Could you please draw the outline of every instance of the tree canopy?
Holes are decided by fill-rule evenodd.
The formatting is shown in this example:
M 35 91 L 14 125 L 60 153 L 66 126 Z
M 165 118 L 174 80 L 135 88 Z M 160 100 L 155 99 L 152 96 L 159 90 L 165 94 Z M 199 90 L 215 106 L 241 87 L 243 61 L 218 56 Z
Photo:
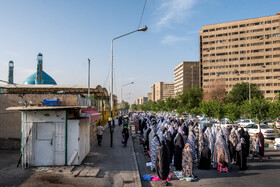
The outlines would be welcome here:
M 239 83 L 235 84 L 231 91 L 229 93 L 227 100 L 228 103 L 234 103 L 238 105 L 241 105 L 243 101 L 249 99 L 249 83 L 247 82 L 242 82 L 241 84 Z M 264 96 L 257 85 L 253 84 L 250 84 L 251 92 L 251 98 L 264 98 Z

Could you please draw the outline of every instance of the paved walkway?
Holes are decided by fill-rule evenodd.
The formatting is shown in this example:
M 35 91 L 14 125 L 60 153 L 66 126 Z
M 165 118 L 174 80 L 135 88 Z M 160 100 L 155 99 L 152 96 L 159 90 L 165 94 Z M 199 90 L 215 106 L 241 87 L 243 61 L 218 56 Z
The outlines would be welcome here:
M 124 148 L 121 142 L 122 134 L 121 135 L 122 130 L 122 126 L 116 125 L 114 130 L 113 139 L 113 147 L 110 147 L 110 132 L 109 128 L 106 128 L 103 135 L 102 145 L 100 146 L 97 145 L 97 141 L 91 146 L 91 150 L 89 155 L 85 159 L 82 163 L 93 163 L 95 168 L 101 169 L 95 179 L 97 183 L 95 184 L 102 186 L 108 186 L 106 185 L 115 186 L 141 186 L 141 184 L 136 164 L 133 145 L 132 140 L 131 134 L 126 147 Z
M 127 147 L 124 148 L 121 142 L 121 138 L 122 126 L 116 125 L 114 133 L 114 144 L 112 148 L 110 146 L 110 135 L 109 128 L 106 128 L 103 135 L 102 145 L 98 146 L 96 140 L 91 147 L 90 152 L 80 166 L 38 167 L 23 170 L 20 168 L 16 168 L 16 164 L 18 156 L 18 152 L 0 152 L 0 156 L 2 157 L 4 153 L 10 156 L 5 155 L 7 159 L 0 158 L 0 178 L 0 186 L 19 186 L 23 187 L 36 186 L 86 186 L 105 187 L 109 186 L 118 187 L 137 187 L 141 186 L 141 182 L 136 160 L 135 158 L 134 149 L 131 135 L 128 140 Z M 14 159 L 10 159 L 12 154 Z M 12 165 L 7 164 L 9 161 Z M 17 180 L 13 180 L 14 177 Z

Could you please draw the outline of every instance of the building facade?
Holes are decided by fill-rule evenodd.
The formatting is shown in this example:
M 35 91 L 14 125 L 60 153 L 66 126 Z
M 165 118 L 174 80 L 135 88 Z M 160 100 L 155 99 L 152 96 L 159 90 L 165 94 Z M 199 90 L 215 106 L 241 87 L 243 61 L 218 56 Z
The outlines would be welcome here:
M 275 93 L 279 92 L 280 88 L 279 71 L 280 73 L 280 13 L 276 15 L 230 22 L 203 26 L 200 32 L 200 66 L 199 79 L 201 87 L 205 90 L 210 89 L 212 84 L 218 80 L 223 80 L 225 83 L 225 88 L 228 93 L 236 83 L 247 82 L 258 85 L 266 98 L 274 99 Z
M 148 98 L 146 97 L 140 97 L 139 100 L 139 104 L 143 104 L 147 102 L 148 100 Z
M 147 96 L 148 100 L 148 101 L 152 101 L 152 92 L 150 92 L 147 94 L 148 98 Z
M 195 86 L 199 87 L 199 62 L 197 61 L 184 61 L 174 68 L 174 92 L 175 96 L 176 94 L 181 92 L 185 89 L 190 88 L 194 88 Z
M 151 93 L 152 93 L 151 95 L 152 101 L 164 100 L 169 97 L 174 97 L 174 83 L 168 83 L 160 82 L 156 82 L 158 83 L 153 84 L 151 88 Z

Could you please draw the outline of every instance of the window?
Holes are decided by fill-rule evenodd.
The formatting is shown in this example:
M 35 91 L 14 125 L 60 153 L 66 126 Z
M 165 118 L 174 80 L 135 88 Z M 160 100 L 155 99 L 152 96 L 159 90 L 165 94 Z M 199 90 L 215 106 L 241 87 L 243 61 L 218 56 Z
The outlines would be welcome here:
M 272 22 L 270 21 L 265 21 L 265 24 L 270 24 Z
M 255 29 L 250 32 L 260 32 L 264 30 L 262 29 Z
M 242 34 L 245 34 L 245 31 L 241 31 L 238 33 Z
M 257 25 L 262 25 L 263 22 L 256 22 L 251 24 L 252 26 Z
M 208 32 L 208 30 L 203 30 L 203 32 Z
M 280 35 L 280 33 L 276 33 L 276 34 L 271 35 L 274 37 L 279 37 Z
M 268 48 L 264 51 L 272 51 L 272 48 Z
M 246 26 L 247 25 L 243 24 L 239 26 L 241 28 Z
M 240 64 L 240 67 L 246 67 L 246 64 Z
M 216 56 L 219 56 L 228 55 L 228 53 L 217 53 Z
M 231 27 L 233 28 L 231 29 L 238 28 L 238 25 L 235 25 Z
M 265 31 L 267 31 L 271 30 L 270 26 L 269 28 L 265 28 Z

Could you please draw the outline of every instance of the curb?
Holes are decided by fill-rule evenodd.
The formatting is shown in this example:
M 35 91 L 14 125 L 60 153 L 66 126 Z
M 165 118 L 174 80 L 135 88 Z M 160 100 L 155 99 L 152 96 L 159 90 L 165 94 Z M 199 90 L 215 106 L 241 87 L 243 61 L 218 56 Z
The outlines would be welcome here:
M 132 153 L 134 158 L 134 162 L 136 170 L 136 179 L 137 177 L 136 181 L 136 185 L 137 187 L 137 183 L 139 187 L 141 187 L 141 182 L 140 177 L 139 170 L 137 162 L 136 153 L 135 154 L 134 144 L 132 138 L 132 132 L 131 134 L 131 138 L 130 139 L 132 143 L 132 147 L 133 153 Z

